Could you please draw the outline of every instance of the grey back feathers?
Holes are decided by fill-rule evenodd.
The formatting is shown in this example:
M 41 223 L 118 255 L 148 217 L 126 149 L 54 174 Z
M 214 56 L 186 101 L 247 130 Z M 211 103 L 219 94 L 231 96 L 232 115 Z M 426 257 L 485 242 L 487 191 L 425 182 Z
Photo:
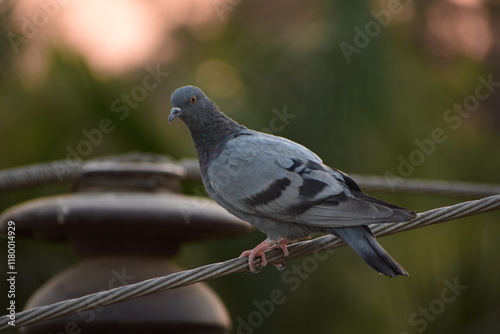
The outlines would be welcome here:
M 407 272 L 384 251 L 366 225 L 374 223 L 400 222 L 412 219 L 415 215 L 412 211 L 377 199 L 364 193 L 350 177 L 339 171 L 326 166 L 318 156 L 303 146 L 287 139 L 250 130 L 221 113 L 213 102 L 197 87 L 188 86 L 177 89 L 173 94 L 171 100 L 173 108 L 169 120 L 179 117 L 189 128 L 200 160 L 203 182 L 210 196 L 231 213 L 249 222 L 266 234 L 273 242 L 280 239 L 295 240 L 311 236 L 316 233 L 331 233 L 340 237 L 348 244 L 370 265 L 378 271 L 392 277 L 398 275 L 408 276 Z

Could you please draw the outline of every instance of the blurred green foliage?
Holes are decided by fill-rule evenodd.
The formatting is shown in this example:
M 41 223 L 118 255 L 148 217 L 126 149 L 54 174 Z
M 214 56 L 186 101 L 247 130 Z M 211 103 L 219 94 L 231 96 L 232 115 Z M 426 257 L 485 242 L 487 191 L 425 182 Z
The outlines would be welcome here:
M 433 1 L 412 4 L 413 16 L 410 20 L 388 24 L 347 62 L 339 45 L 343 42 L 353 45 L 357 27 L 363 28 L 374 19 L 370 11 L 379 7 L 367 1 L 312 1 L 232 1 L 221 30 L 212 36 L 200 38 L 188 28 L 175 31 L 180 56 L 166 64 L 152 63 L 115 77 L 99 78 L 75 51 L 59 46 L 52 48 L 44 60 L 51 64 L 41 78 L 30 78 L 5 36 L 12 30 L 9 7 L 2 9 L 2 36 L 0 43 L 0 138 L 2 156 L 0 164 L 1 169 L 66 158 L 86 138 L 83 132 L 98 128 L 103 117 L 111 120 L 114 129 L 80 158 L 85 159 L 137 150 L 171 155 L 176 158 L 194 157 L 195 153 L 187 130 L 178 122 L 168 125 L 169 97 L 174 88 L 187 84 L 199 85 L 231 117 L 253 129 L 265 129 L 303 144 L 318 153 L 326 163 L 349 173 L 398 174 L 400 156 L 407 160 L 418 147 L 414 141 L 429 139 L 434 128 L 442 128 L 448 138 L 412 170 L 411 177 L 493 183 L 499 183 L 500 157 L 500 127 L 494 120 L 499 109 L 497 90 L 454 130 L 443 118 L 446 111 L 475 93 L 479 78 L 498 72 L 498 59 L 487 57 L 481 61 L 459 54 L 443 58 L 435 57 L 424 40 L 425 12 Z M 254 323 L 250 330 L 255 333 L 289 332 L 296 333 L 383 333 L 418 332 L 491 333 L 500 327 L 500 274 L 498 237 L 500 230 L 498 211 L 385 238 L 380 242 L 410 273 L 412 277 L 391 279 L 377 275 L 348 248 L 339 249 L 292 288 L 293 267 L 305 264 L 303 259 L 291 261 L 283 272 L 268 268 L 255 275 L 238 275 L 222 278 L 210 283 L 225 302 L 232 316 L 235 332 L 250 332 L 242 323 Z M 19 303 L 24 303 L 37 287 L 59 271 L 77 261 L 65 247 L 18 239 Z M 244 238 L 185 246 L 177 261 L 186 267 L 193 267 L 233 257 L 261 241 L 265 236 L 257 232 Z M 158 66 L 170 75 L 123 118 L 111 108 L 114 101 L 141 84 L 149 66 Z M 373 193 L 379 197 L 421 211 L 468 199 L 389 193 Z M 28 199 L 68 190 L 59 187 L 20 191 L 0 195 L 0 210 Z M 447 283 L 456 280 L 467 287 L 452 303 L 438 304 Z M 266 315 L 256 306 L 269 299 L 275 289 L 281 291 L 285 300 Z M 424 316 L 421 309 L 441 306 L 437 315 Z M 285 112 L 291 116 L 278 122 L 272 119 Z M 203 185 L 190 185 L 186 191 L 193 193 Z M 2 288 L 0 307 L 5 310 L 5 295 Z M 1 276 L 5 274 L 4 260 L 0 259 Z M 491 12 L 491 20 L 498 19 L 498 13 Z M 498 49 L 498 36 L 493 37 Z

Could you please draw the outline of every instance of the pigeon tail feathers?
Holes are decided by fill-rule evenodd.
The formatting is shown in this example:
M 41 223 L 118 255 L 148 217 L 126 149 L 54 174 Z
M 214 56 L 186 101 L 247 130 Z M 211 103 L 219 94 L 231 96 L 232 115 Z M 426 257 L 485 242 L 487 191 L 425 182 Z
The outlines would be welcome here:
M 408 272 L 391 257 L 376 240 L 376 239 L 368 226 L 357 226 L 353 227 L 338 227 L 332 228 L 332 232 L 339 237 L 345 242 L 369 265 L 378 272 L 390 277 L 394 277 L 398 275 L 407 277 L 409 276 Z

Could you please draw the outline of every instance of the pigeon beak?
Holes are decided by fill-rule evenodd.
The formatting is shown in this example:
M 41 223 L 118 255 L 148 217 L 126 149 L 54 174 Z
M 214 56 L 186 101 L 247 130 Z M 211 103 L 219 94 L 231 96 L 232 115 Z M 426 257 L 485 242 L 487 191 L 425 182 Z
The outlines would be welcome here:
M 172 108 L 170 114 L 168 118 L 168 122 L 170 123 L 171 122 L 181 113 L 181 109 L 177 107 L 173 107 L 175 108 Z

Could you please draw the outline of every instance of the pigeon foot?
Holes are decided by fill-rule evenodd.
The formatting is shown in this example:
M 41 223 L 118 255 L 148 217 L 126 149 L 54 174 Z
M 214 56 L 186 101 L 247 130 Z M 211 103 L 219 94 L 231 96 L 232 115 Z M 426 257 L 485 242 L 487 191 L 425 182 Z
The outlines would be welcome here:
M 265 254 L 267 251 L 279 248 L 283 251 L 285 259 L 286 260 L 289 254 L 287 247 L 288 240 L 282 238 L 277 242 L 270 241 L 266 239 L 261 243 L 251 250 L 244 251 L 239 257 L 248 257 L 248 267 L 253 274 L 257 272 L 254 265 L 254 259 L 257 257 L 261 257 L 261 267 L 265 267 L 267 264 L 267 260 Z M 277 268 L 279 269 L 284 267 L 284 262 L 276 264 Z

